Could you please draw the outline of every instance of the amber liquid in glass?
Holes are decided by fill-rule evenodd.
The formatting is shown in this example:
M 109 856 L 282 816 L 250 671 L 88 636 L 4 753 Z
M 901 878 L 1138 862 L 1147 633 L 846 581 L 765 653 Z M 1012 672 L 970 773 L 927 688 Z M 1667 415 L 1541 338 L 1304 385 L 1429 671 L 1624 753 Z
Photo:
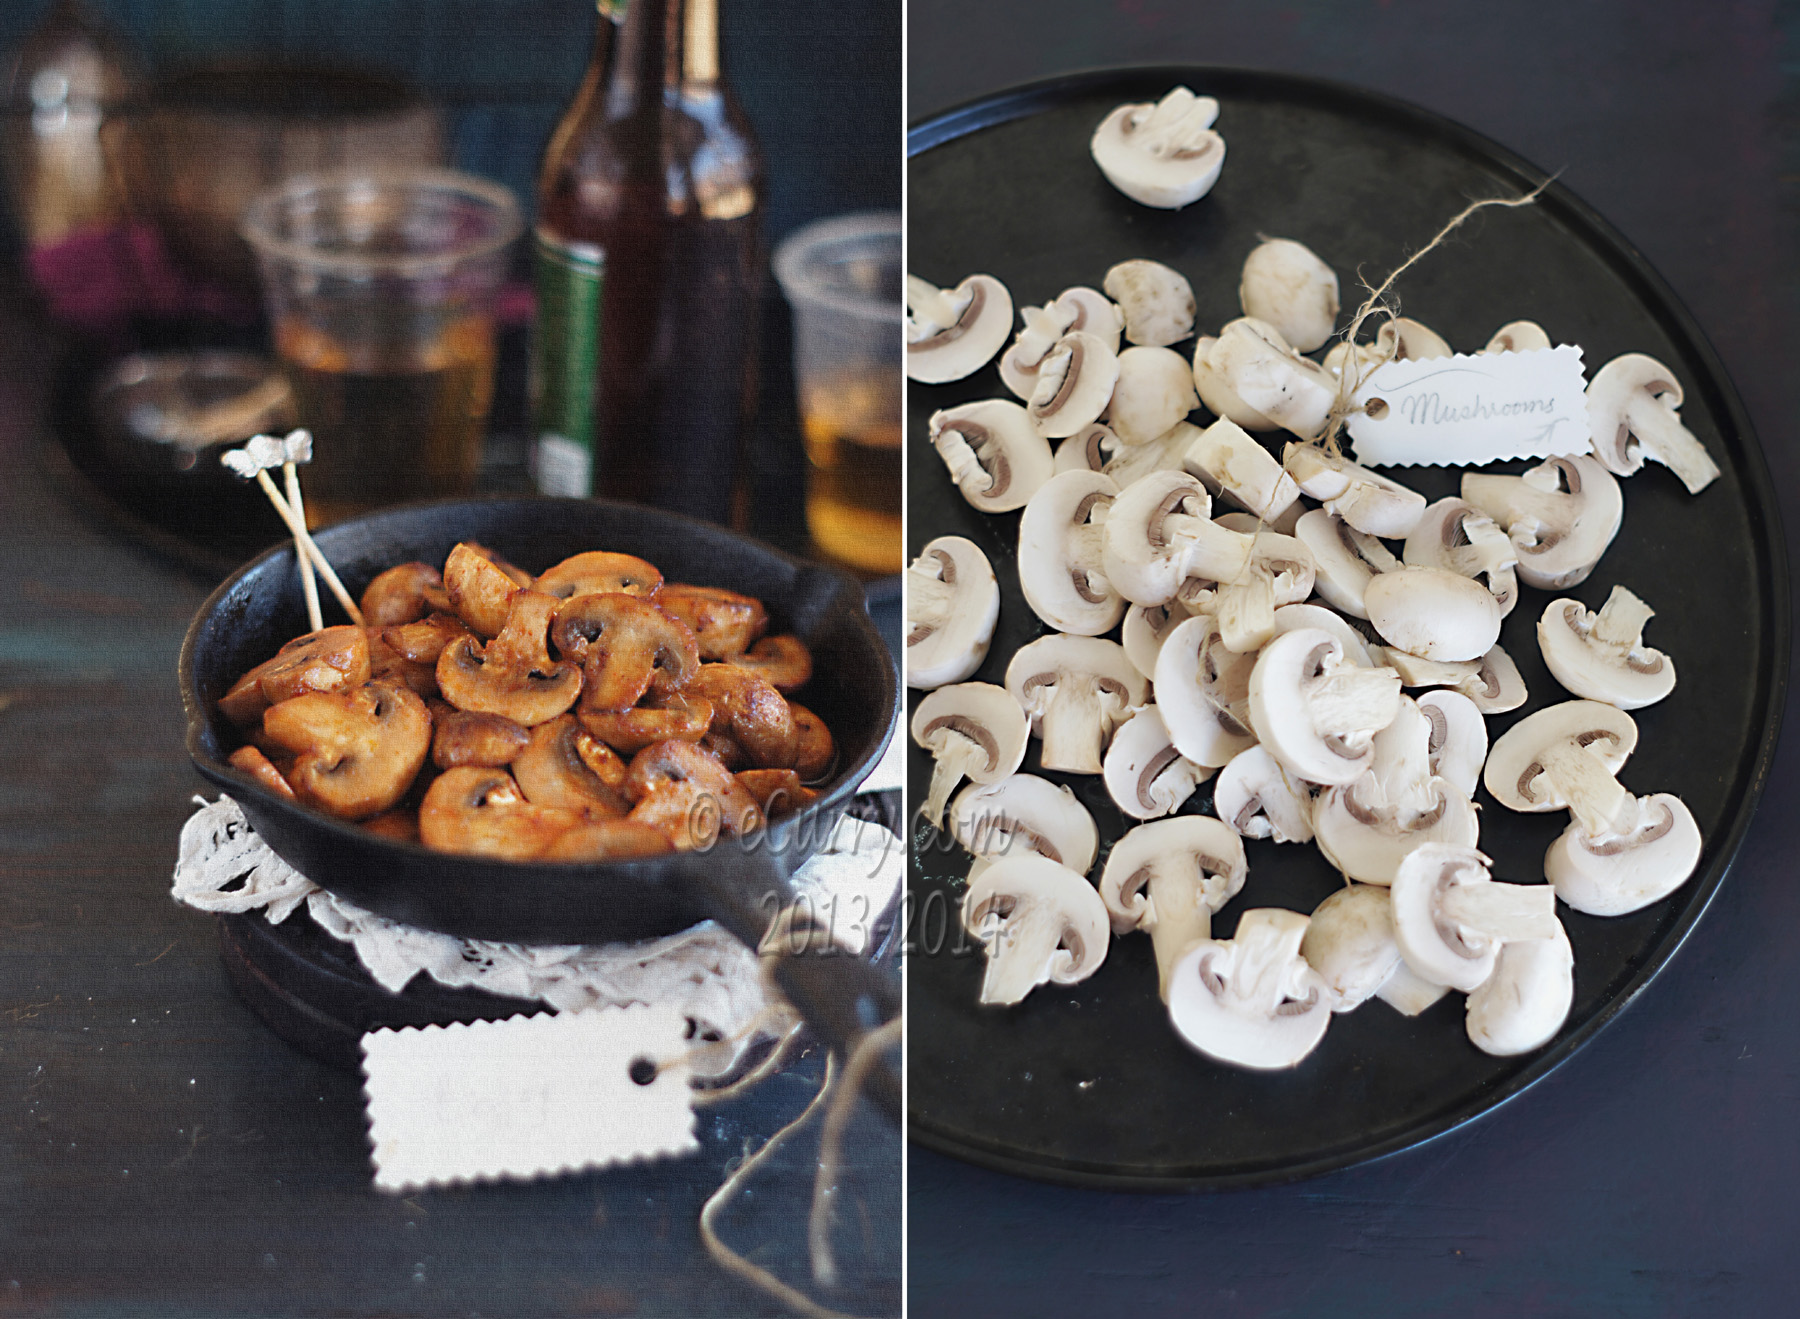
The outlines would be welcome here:
M 823 554 L 869 574 L 889 574 L 901 571 L 902 516 L 900 399 L 897 381 L 880 374 L 850 374 L 808 383 L 803 400 L 803 428 L 809 462 L 806 512 L 808 526 L 815 544 Z
M 473 491 L 493 388 L 495 347 L 492 321 L 484 315 L 464 314 L 410 343 L 411 333 L 370 337 L 360 332 L 354 340 L 293 317 L 276 326 L 276 344 L 302 424 L 313 432 L 313 458 L 303 475 L 308 525 L 315 528 L 385 505 L 413 500 L 465 495 Z

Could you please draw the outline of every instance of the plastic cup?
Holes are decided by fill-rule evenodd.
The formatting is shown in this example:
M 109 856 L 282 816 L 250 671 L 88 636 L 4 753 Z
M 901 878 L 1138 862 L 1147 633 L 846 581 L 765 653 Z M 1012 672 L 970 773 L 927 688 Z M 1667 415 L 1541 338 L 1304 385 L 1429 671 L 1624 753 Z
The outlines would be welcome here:
M 813 542 L 824 555 L 869 574 L 898 573 L 902 565 L 901 445 L 903 276 L 900 216 L 892 213 L 861 213 L 815 222 L 786 237 L 775 252 L 774 270 L 794 313 L 796 378 L 808 464 L 806 515 Z
M 297 176 L 258 196 L 246 211 L 240 229 L 256 255 L 277 355 L 290 382 L 299 424 L 313 431 L 313 462 L 304 474 L 309 524 L 321 525 L 386 504 L 472 493 L 494 387 L 494 295 L 506 271 L 507 249 L 523 228 L 518 206 L 509 189 L 473 176 L 441 169 L 405 168 Z

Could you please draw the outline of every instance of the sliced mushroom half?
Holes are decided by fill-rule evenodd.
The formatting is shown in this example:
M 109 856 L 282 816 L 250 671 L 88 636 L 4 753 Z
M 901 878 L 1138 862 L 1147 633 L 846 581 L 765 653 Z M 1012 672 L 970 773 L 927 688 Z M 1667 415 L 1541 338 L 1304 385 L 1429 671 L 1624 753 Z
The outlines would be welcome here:
M 1630 476 L 1639 470 L 1647 457 L 1668 466 L 1693 495 L 1719 477 L 1719 469 L 1696 436 L 1681 423 L 1679 412 L 1684 393 L 1673 372 L 1655 359 L 1637 352 L 1614 358 L 1599 369 L 1587 386 L 1586 397 L 1592 445 L 1596 457 L 1616 476 Z
M 1098 887 L 1115 935 L 1144 930 L 1151 936 L 1159 974 L 1159 992 L 1167 1003 L 1171 976 L 1178 960 L 1198 942 L 1211 938 L 1211 917 L 1242 889 L 1248 871 L 1241 838 L 1216 819 L 1192 814 L 1135 826 L 1113 844 Z
M 1549 348 L 1553 345 L 1549 336 L 1539 324 L 1529 320 L 1520 320 L 1506 324 L 1496 331 L 1482 351 L 1486 354 L 1495 354 L 1503 352 L 1523 352 Z
M 1108 583 L 1130 602 L 1151 606 L 1168 602 L 1190 576 L 1213 582 L 1239 580 L 1249 566 L 1256 539 L 1220 526 L 1210 519 L 1211 499 L 1197 479 L 1181 471 L 1156 471 L 1142 478 L 1121 493 L 1108 511 L 1102 560 Z
M 1170 978 L 1168 1005 L 1172 1025 L 1191 1047 L 1222 1062 L 1257 1070 L 1273 1070 L 1296 1066 L 1319 1044 L 1331 1019 L 1331 992 L 1300 953 L 1309 918 L 1296 912 L 1263 908 L 1242 913 L 1234 937 L 1228 941 L 1202 940 L 1179 961 Z
M 1183 468 L 1198 478 L 1212 495 L 1222 493 L 1266 524 L 1275 524 L 1298 501 L 1299 489 L 1281 464 L 1258 442 L 1229 418 L 1222 418 L 1197 434 L 1183 456 Z
M 1223 643 L 1215 618 L 1194 615 L 1171 631 L 1158 655 L 1154 675 L 1158 707 L 1175 746 L 1194 763 L 1211 768 L 1222 766 L 1257 741 L 1250 727 L 1249 685 L 1257 657 L 1230 651 Z
M 1326 511 L 1338 516 L 1353 529 L 1378 537 L 1403 538 L 1412 534 L 1427 508 L 1424 497 L 1397 482 L 1312 445 L 1289 443 L 1284 450 L 1283 465 L 1304 494 L 1321 501 Z
M 1207 353 L 1207 369 L 1221 377 L 1234 397 L 1254 412 L 1304 440 L 1322 435 L 1337 397 L 1337 384 L 1322 367 L 1299 354 L 1274 327 L 1248 316 L 1226 324 Z M 1196 384 L 1205 399 L 1207 386 L 1196 370 Z
M 930 439 L 967 502 L 983 512 L 1006 512 L 1022 507 L 1054 471 L 1054 460 L 1047 441 L 1036 431 L 1024 407 L 1004 400 L 985 400 L 934 413 L 929 422 Z
M 1006 857 L 986 868 L 966 889 L 962 912 L 963 925 L 987 950 L 987 963 L 979 999 L 982 1004 L 1009 1006 L 1020 1002 L 1042 983 L 1074 984 L 1092 975 L 1104 961 L 1110 941 L 1107 912 L 1097 891 L 1082 874 L 1037 854 Z
M 972 881 L 978 874 L 977 867 L 1007 857 L 1032 852 L 1085 875 L 1092 866 L 1098 847 L 1098 831 L 1092 816 L 1070 789 L 1034 775 L 1014 774 L 993 784 L 974 783 L 960 791 L 951 806 L 949 815 L 951 836 L 977 859 L 968 874 Z
M 1622 497 L 1617 481 L 1594 457 L 1581 455 L 1552 458 L 1516 477 L 1481 473 L 1465 473 L 1461 483 L 1461 497 L 1505 529 L 1518 552 L 1517 576 L 1528 585 L 1555 591 L 1584 582 L 1617 533 L 1622 517 Z
M 1391 885 L 1392 912 L 1397 942 L 1408 965 L 1426 980 L 1467 992 L 1488 980 L 1503 944 L 1525 940 L 1554 938 L 1561 927 L 1555 912 L 1556 892 L 1547 884 L 1512 884 L 1491 880 L 1488 858 L 1471 848 L 1429 842 L 1408 855 Z
M 1004 285 L 989 275 L 969 275 L 953 289 L 941 289 L 909 273 L 906 282 L 906 374 L 910 379 L 931 385 L 963 379 L 987 363 L 1004 345 L 1014 317 L 1011 297 Z
M 1291 776 L 1265 747 L 1256 744 L 1236 754 L 1220 773 L 1212 791 L 1216 816 L 1243 837 L 1272 838 L 1276 843 L 1309 842 L 1313 839 L 1312 816 L 1314 801 L 1308 784 Z
M 915 709 L 911 729 L 915 742 L 935 756 L 931 784 L 923 809 L 928 822 L 941 828 L 944 806 L 954 788 L 965 777 L 979 783 L 995 783 L 1019 770 L 1030 730 L 1023 709 L 1003 687 L 982 683 L 964 683 L 940 687 L 925 696 Z
M 1203 197 L 1217 181 L 1225 158 L 1225 141 L 1212 128 L 1220 107 L 1214 98 L 1197 96 L 1185 86 L 1176 86 L 1157 102 L 1117 106 L 1096 128 L 1089 145 L 1094 161 L 1111 184 L 1125 195 L 1145 206 L 1177 210 Z
M 1047 769 L 1079 773 L 1102 773 L 1102 754 L 1116 727 L 1147 700 L 1147 684 L 1117 643 L 1099 638 L 1053 634 L 1027 644 L 1015 654 L 1006 671 L 1006 690 L 1029 717 L 1031 733 L 1042 740 L 1040 763 Z
M 1508 535 L 1489 517 L 1457 497 L 1446 497 L 1429 505 L 1412 533 L 1407 537 L 1402 558 L 1408 566 L 1434 568 L 1451 572 L 1482 582 L 1494 598 L 1504 619 L 1517 603 L 1517 552 Z
M 1107 294 L 1117 304 L 1124 319 L 1125 340 L 1136 345 L 1166 347 L 1192 336 L 1196 305 L 1192 287 L 1184 275 L 1161 263 L 1145 259 L 1133 259 L 1112 266 L 1102 282 Z
M 1266 238 L 1253 250 L 1243 265 L 1238 296 L 1245 315 L 1271 323 L 1298 352 L 1309 353 L 1323 346 L 1331 336 L 1340 307 L 1338 278 L 1333 270 L 1307 246 L 1291 239 Z
M 1353 1010 L 1375 994 L 1391 977 L 1403 959 L 1394 933 L 1390 892 L 1387 888 L 1363 884 L 1352 884 L 1331 894 L 1313 911 L 1300 951 L 1330 990 L 1332 1011 L 1341 1013 Z
M 1466 798 L 1473 798 L 1487 754 L 1489 743 L 1485 721 L 1480 710 L 1470 698 L 1458 691 L 1438 690 L 1418 696 L 1416 706 L 1429 725 L 1428 752 L 1431 773 L 1445 778 Z
M 1095 636 L 1112 629 L 1124 613 L 1126 602 L 1109 584 L 1103 568 L 1104 523 L 1119 489 L 1109 477 L 1094 471 L 1071 471 L 1058 474 L 1045 483 L 1027 504 L 1020 519 L 1017 565 L 1021 589 L 1032 610 L 1051 627 L 1061 632 Z
M 1611 705 L 1578 699 L 1533 712 L 1512 726 L 1491 746 L 1482 780 L 1495 801 L 1511 809 L 1532 814 L 1573 808 L 1596 825 L 1591 832 L 1602 833 L 1624 803 L 1625 792 L 1614 777 L 1636 746 L 1638 730 L 1631 716 Z
M 979 547 L 965 538 L 947 535 L 930 541 L 908 569 L 905 594 L 907 622 L 905 664 L 908 686 L 929 689 L 966 680 L 985 661 L 999 612 L 999 589 L 990 563 Z
M 1293 534 L 1306 545 L 1315 560 L 1315 589 L 1326 602 L 1339 611 L 1366 620 L 1365 594 L 1369 583 L 1377 574 L 1399 570 L 1401 563 L 1377 537 L 1350 527 L 1342 518 L 1322 508 L 1304 512 L 1296 522 Z
M 1050 439 L 1072 436 L 1100 418 L 1110 401 L 1120 374 L 1120 359 L 1099 336 L 1072 330 L 1056 342 L 1047 352 L 1039 366 L 1037 383 L 1026 405 L 1027 416 L 1038 435 Z
M 1604 831 L 1591 831 L 1576 817 L 1545 854 L 1545 874 L 1559 896 L 1573 909 L 1594 916 L 1614 916 L 1636 911 L 1669 895 L 1690 877 L 1702 856 L 1703 840 L 1693 815 L 1681 799 L 1671 794 L 1656 794 L 1641 799 L 1629 797 Z
M 1393 720 L 1399 708 L 1400 680 L 1391 668 L 1363 668 L 1345 657 L 1342 644 L 1332 634 L 1316 629 L 1300 629 L 1277 636 L 1258 656 L 1248 684 L 1249 718 L 1258 738 L 1293 776 L 1322 785 L 1346 785 L 1361 775 L 1373 761 L 1373 737 Z
M 1126 611 L 1121 632 L 1121 641 L 1131 662 L 1147 678 L 1155 678 L 1155 666 L 1163 645 L 1176 628 L 1192 616 L 1178 600 L 1166 604 L 1151 606 L 1130 605 Z
M 1675 665 L 1663 652 L 1643 646 L 1642 629 L 1655 612 L 1623 585 L 1615 585 L 1603 607 L 1595 614 L 1574 599 L 1556 599 L 1548 605 L 1536 628 L 1544 660 L 1553 677 L 1574 695 L 1614 705 L 1629 711 L 1662 701 L 1676 686 Z
M 1131 347 L 1118 355 L 1118 373 L 1105 415 L 1116 436 L 1129 445 L 1144 445 L 1162 436 L 1200 405 L 1187 361 L 1168 347 Z
M 1123 324 L 1123 314 L 1109 299 L 1091 288 L 1075 287 L 1066 290 L 1051 304 L 1020 309 L 1023 328 L 999 361 L 999 372 L 1003 383 L 1018 398 L 1028 400 L 1036 389 L 1039 367 L 1057 340 L 1070 331 L 1085 331 L 1102 340 L 1116 353 Z
M 1144 820 L 1173 814 L 1214 771 L 1185 758 L 1174 745 L 1159 708 L 1153 704 L 1142 708 L 1118 728 L 1103 760 L 1103 776 L 1109 795 L 1125 815 Z
M 1502 945 L 1489 979 L 1468 994 L 1465 1023 L 1469 1039 L 1484 1052 L 1497 1056 L 1511 1056 L 1531 1051 L 1549 1043 L 1566 1019 L 1572 1004 L 1574 957 L 1567 935 L 1559 921 L 1556 933 L 1550 938 L 1509 942 Z
M 1429 660 L 1452 662 L 1477 660 L 1497 643 L 1503 613 L 1494 595 L 1478 582 L 1454 572 L 1428 567 L 1403 567 L 1398 571 L 1372 577 L 1363 595 L 1370 623 L 1388 645 Z

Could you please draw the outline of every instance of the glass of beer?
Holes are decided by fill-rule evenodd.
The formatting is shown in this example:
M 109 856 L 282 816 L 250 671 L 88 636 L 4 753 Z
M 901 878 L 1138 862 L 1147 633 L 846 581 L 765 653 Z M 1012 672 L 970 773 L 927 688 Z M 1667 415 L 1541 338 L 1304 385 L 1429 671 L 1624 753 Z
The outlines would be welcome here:
M 506 269 L 507 249 L 523 227 L 518 206 L 509 189 L 472 176 L 442 169 L 402 168 L 295 177 L 258 196 L 246 211 L 240 230 L 256 254 L 277 354 L 289 379 L 299 423 L 313 433 L 313 460 L 305 475 L 308 523 L 318 527 L 384 504 L 469 494 L 473 489 L 494 386 L 494 296 Z
M 826 556 L 869 574 L 896 574 L 902 567 L 901 443 L 902 313 L 903 275 L 899 216 L 890 212 L 843 216 L 810 224 L 784 239 L 774 255 L 774 270 L 794 313 L 796 377 L 808 463 L 807 521 L 814 544 Z

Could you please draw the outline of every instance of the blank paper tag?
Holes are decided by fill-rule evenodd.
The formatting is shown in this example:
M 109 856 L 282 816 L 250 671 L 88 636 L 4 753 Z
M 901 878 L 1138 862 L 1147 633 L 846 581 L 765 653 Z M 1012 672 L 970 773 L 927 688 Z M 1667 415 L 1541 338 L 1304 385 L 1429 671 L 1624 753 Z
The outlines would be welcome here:
M 1564 344 L 1553 348 L 1386 363 L 1375 372 L 1355 397 L 1364 410 L 1347 419 L 1357 462 L 1371 466 L 1428 465 L 1477 466 L 1504 459 L 1537 458 L 1588 452 L 1590 433 L 1585 400 L 1581 348 Z
M 670 1007 L 635 1006 L 511 1018 L 503 1021 L 376 1031 L 363 1035 L 365 1086 L 377 1187 L 388 1192 L 460 1182 L 575 1172 L 697 1150 L 687 1062 L 686 1017 Z

